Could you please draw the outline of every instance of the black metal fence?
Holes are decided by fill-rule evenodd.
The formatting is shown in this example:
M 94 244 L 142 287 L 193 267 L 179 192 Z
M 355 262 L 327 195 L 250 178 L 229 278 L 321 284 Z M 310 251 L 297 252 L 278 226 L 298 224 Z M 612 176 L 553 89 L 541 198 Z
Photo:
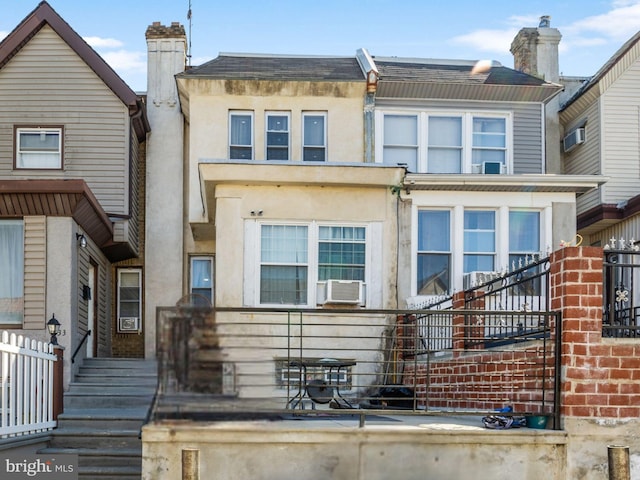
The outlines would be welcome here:
M 603 293 L 603 320 L 602 333 L 603 337 L 626 338 L 635 338 L 640 337 L 639 319 L 640 315 L 640 252 L 634 244 L 630 249 L 621 249 L 617 250 L 609 249 L 604 250 L 603 267 L 603 276 L 604 280 Z
M 489 331 L 470 321 L 479 316 L 478 310 L 455 311 L 334 309 L 278 309 L 212 308 L 201 305 L 183 306 L 158 309 L 159 386 L 151 418 L 198 418 L 274 416 L 344 413 L 357 413 L 361 417 L 382 412 L 403 415 L 487 414 L 508 407 L 513 414 L 545 414 L 558 420 L 559 404 L 556 329 L 560 323 L 553 314 L 503 311 L 513 324 L 536 324 L 539 336 L 513 331 L 511 337 L 518 340 L 498 345 L 485 334 Z

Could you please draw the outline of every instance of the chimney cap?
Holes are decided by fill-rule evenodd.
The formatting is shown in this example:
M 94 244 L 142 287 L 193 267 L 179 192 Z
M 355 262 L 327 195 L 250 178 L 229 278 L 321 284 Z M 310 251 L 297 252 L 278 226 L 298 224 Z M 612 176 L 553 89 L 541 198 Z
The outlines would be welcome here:
M 543 15 L 545 16 L 541 16 L 540 19 L 539 28 L 549 28 L 550 26 L 550 24 L 551 16 L 547 15 Z

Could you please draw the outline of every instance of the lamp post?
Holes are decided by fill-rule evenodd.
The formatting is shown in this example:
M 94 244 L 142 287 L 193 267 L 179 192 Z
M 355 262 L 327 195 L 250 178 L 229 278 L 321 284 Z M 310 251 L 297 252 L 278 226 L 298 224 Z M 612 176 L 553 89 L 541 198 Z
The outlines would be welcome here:
M 59 321 L 55 318 L 55 314 L 53 314 L 51 319 L 46 324 L 49 332 L 51 336 L 50 343 L 53 345 L 58 345 L 57 336 L 61 331 L 61 325 Z

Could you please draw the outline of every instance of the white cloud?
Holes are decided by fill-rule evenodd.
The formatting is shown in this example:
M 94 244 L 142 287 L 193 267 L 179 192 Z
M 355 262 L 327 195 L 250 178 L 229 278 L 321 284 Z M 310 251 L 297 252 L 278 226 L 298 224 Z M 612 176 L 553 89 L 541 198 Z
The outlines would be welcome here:
M 137 52 L 122 50 L 107 52 L 100 52 L 100 54 L 105 61 L 115 70 L 119 72 L 122 71 L 130 71 L 141 70 L 146 72 L 146 53 L 142 52 Z
M 564 33 L 577 36 L 598 35 L 617 42 L 624 41 L 636 33 L 640 24 L 640 0 L 620 0 L 612 2 L 612 9 L 604 14 L 587 17 L 577 21 L 563 28 Z
M 89 37 L 84 37 L 84 39 L 91 47 L 96 48 L 119 48 L 123 46 L 122 42 L 116 39 L 96 37 L 91 36 Z
M 464 35 L 458 36 L 451 39 L 452 43 L 470 47 L 476 50 L 486 52 L 492 52 L 502 54 L 509 51 L 511 43 L 518 30 L 509 28 L 505 30 L 477 30 Z

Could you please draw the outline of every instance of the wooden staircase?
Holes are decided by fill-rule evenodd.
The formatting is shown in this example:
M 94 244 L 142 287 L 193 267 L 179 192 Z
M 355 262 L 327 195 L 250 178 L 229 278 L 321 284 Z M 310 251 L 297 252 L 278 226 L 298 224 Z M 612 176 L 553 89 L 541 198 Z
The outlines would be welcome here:
M 85 360 L 69 390 L 64 395 L 64 411 L 58 418 L 58 426 L 52 433 L 52 439 L 48 447 L 39 452 L 49 454 L 78 454 L 78 478 L 83 479 L 108 480 L 141 480 L 142 445 L 139 435 L 155 392 L 157 381 L 157 366 L 155 360 L 99 358 Z

